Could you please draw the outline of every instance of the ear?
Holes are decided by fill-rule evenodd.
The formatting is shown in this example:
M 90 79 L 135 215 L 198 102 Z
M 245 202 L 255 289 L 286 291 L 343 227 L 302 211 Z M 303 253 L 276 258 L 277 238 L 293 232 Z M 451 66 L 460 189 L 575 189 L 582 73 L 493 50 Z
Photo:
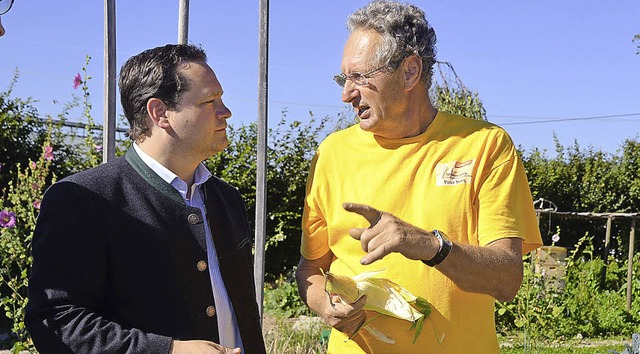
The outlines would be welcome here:
M 406 58 L 403 64 L 403 78 L 405 90 L 409 91 L 419 82 L 422 72 L 422 60 L 417 55 L 413 55 L 407 58 Z
M 165 103 L 160 99 L 156 98 L 152 98 L 147 101 L 146 107 L 148 114 L 149 118 L 151 119 L 154 125 L 159 127 L 163 129 L 170 127 L 169 120 L 167 115 L 168 109 Z

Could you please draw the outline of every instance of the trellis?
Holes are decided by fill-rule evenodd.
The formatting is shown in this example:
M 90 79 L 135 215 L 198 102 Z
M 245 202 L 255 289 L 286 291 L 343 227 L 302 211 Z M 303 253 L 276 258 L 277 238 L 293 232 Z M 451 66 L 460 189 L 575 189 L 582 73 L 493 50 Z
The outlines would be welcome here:
M 586 212 L 560 212 L 556 210 L 554 204 L 554 208 L 536 209 L 536 213 L 539 225 L 541 214 L 556 215 L 565 218 L 601 219 L 606 219 L 606 228 L 604 249 L 603 254 L 604 267 L 601 276 L 601 283 L 604 283 L 606 276 L 606 267 L 608 263 L 608 257 L 610 249 L 611 231 L 613 219 L 630 219 L 631 223 L 629 238 L 628 263 L 627 275 L 626 302 L 626 309 L 628 313 L 631 309 L 632 295 L 633 267 L 634 247 L 636 227 L 636 220 L 640 218 L 640 213 L 626 213 L 608 212 L 604 213 Z

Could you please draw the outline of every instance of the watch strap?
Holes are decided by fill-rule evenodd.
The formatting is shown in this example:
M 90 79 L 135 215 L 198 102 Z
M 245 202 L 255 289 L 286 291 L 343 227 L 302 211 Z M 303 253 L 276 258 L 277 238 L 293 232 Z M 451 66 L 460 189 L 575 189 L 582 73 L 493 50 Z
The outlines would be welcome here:
M 427 265 L 432 267 L 440 263 L 447 257 L 450 252 L 452 248 L 452 243 L 444 233 L 438 230 L 433 230 L 434 235 L 438 240 L 440 244 L 439 250 L 433 258 L 429 260 L 422 260 L 423 263 Z

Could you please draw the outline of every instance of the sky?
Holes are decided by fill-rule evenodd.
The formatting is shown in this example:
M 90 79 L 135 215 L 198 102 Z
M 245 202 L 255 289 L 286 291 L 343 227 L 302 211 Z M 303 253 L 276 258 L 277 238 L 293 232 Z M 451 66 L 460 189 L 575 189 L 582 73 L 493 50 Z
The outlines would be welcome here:
M 479 93 L 490 121 L 503 127 L 521 148 L 555 151 L 554 135 L 564 147 L 577 143 L 583 148 L 592 148 L 615 154 L 626 139 L 640 138 L 640 56 L 632 39 L 640 30 L 640 0 L 521 0 L 517 1 L 497 0 L 413 0 L 425 12 L 438 37 L 437 60 L 450 62 L 466 86 Z M 103 62 L 104 2 L 81 0 L 50 1 L 40 0 L 15 0 L 14 7 L 1 18 L 7 32 L 0 40 L 0 91 L 6 91 L 17 69 L 19 77 L 12 93 L 14 97 L 33 98 L 41 116 L 57 116 L 74 96 L 83 93 L 72 88 L 73 78 L 84 67 L 86 55 L 92 57 L 88 67 L 93 119 L 100 124 L 103 118 Z M 340 100 L 341 89 L 330 78 L 339 73 L 343 46 L 348 36 L 345 23 L 348 15 L 366 4 L 366 0 L 272 0 L 269 11 L 269 123 L 276 124 L 286 109 L 288 119 L 307 121 L 312 111 L 315 117 L 335 117 L 342 111 L 354 115 Z M 259 2 L 246 0 L 221 1 L 191 0 L 190 4 L 189 41 L 204 48 L 225 92 L 223 99 L 233 113 L 230 124 L 239 125 L 256 121 L 258 112 L 258 42 Z M 127 0 L 116 2 L 116 51 L 118 71 L 127 58 L 149 48 L 178 42 L 178 0 Z M 68 119 L 81 120 L 82 110 L 73 110 Z

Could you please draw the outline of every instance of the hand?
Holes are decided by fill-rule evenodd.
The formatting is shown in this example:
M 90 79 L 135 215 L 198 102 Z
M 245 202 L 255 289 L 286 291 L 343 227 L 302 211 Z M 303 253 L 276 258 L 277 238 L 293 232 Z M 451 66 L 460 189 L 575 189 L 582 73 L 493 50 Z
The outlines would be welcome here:
M 439 243 L 433 234 L 403 221 L 392 214 L 378 210 L 368 205 L 349 203 L 343 203 L 343 209 L 362 215 L 371 225 L 367 228 L 352 228 L 349 232 L 352 237 L 360 241 L 362 248 L 368 254 L 360 260 L 362 265 L 370 264 L 382 258 L 392 252 L 398 252 L 411 259 L 420 260 L 433 259 L 439 248 Z
M 173 340 L 172 343 L 170 354 L 237 354 L 241 354 L 241 348 L 228 348 L 218 344 L 209 341 L 201 340 L 195 340 L 185 341 Z
M 363 296 L 355 302 L 351 304 L 344 303 L 337 294 L 330 294 L 327 298 L 327 305 L 324 310 L 320 315 L 330 326 L 350 336 L 359 330 L 366 320 L 366 312 L 362 309 L 366 301 L 366 296 Z

